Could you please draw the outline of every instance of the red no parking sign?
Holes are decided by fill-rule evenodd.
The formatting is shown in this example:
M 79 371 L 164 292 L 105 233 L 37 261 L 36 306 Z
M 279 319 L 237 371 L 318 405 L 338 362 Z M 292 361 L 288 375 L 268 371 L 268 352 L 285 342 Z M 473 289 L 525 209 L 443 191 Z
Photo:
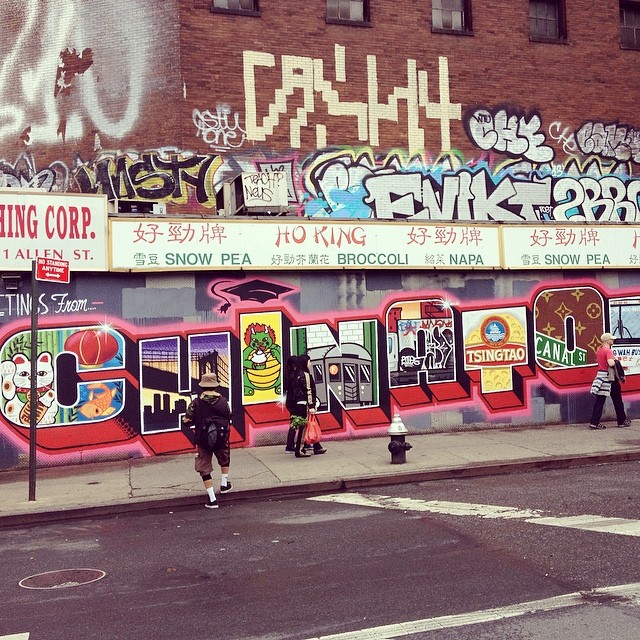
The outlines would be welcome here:
M 36 279 L 41 281 L 54 282 L 68 284 L 70 281 L 70 274 L 69 261 L 38 257 L 36 265 Z

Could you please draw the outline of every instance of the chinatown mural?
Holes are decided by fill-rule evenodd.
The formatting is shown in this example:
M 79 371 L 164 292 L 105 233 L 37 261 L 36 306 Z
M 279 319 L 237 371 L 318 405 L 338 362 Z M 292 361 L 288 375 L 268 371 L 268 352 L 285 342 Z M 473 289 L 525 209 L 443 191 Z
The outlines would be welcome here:
M 534 275 L 504 274 L 497 280 L 484 273 L 410 274 L 375 271 L 362 273 L 317 274 L 272 272 L 271 277 L 217 278 L 208 273 L 152 274 L 77 274 L 68 286 L 43 284 L 37 300 L 39 321 L 36 346 L 31 343 L 29 293 L 0 294 L 0 373 L 3 385 L 0 406 L 0 468 L 18 467 L 28 450 L 31 359 L 37 358 L 36 411 L 38 460 L 42 466 L 185 452 L 192 449 L 192 433 L 180 420 L 203 372 L 214 372 L 220 379 L 233 411 L 232 444 L 237 447 L 284 443 L 289 418 L 282 401 L 283 366 L 288 356 L 307 352 L 320 401 L 319 420 L 326 440 L 383 435 L 397 410 L 411 431 L 424 433 L 521 424 L 586 423 L 590 403 L 586 401 L 596 366 L 595 354 L 601 333 L 609 330 L 618 338 L 613 348 L 627 369 L 626 403 L 638 403 L 640 388 L 640 287 L 624 286 L 625 274 L 609 273 L 601 280 Z
M 412 431 L 428 433 L 496 425 L 586 423 L 598 336 L 611 330 L 628 375 L 623 389 L 632 417 L 640 396 L 640 281 L 633 275 L 640 259 L 640 197 L 640 123 L 584 111 L 568 123 L 560 110 L 511 101 L 510 95 L 485 95 L 461 84 L 461 68 L 469 62 L 450 52 L 419 63 L 409 56 L 394 67 L 393 87 L 379 74 L 377 49 L 357 53 L 339 41 L 330 54 L 284 56 L 266 45 L 235 53 L 236 67 L 214 91 L 196 93 L 189 113 L 169 111 L 173 119 L 189 122 L 182 132 L 152 126 L 168 120 L 167 105 L 180 105 L 191 75 L 178 73 L 178 40 L 154 47 L 163 25 L 178 23 L 177 4 L 142 0 L 133 6 L 43 0 L 9 16 L 0 86 L 7 118 L 0 130 L 0 187 L 109 200 L 112 213 L 214 221 L 193 241 L 195 225 L 170 223 L 174 244 L 221 242 L 220 211 L 238 220 L 251 200 L 263 214 L 290 213 L 288 220 L 365 220 L 384 227 L 385 244 L 373 262 L 361 263 L 354 249 L 328 265 L 327 251 L 300 250 L 301 236 L 282 234 L 281 250 L 274 252 L 263 224 L 258 242 L 239 244 L 216 266 L 203 248 L 170 252 L 162 265 L 149 237 L 155 220 L 135 221 L 133 263 L 108 266 L 103 237 L 119 233 L 112 261 L 130 222 L 106 215 L 77 216 L 72 227 L 37 228 L 25 209 L 0 212 L 0 266 L 5 274 L 26 271 L 47 240 L 51 258 L 74 260 L 70 285 L 43 285 L 35 303 L 40 318 L 36 345 L 31 342 L 29 277 L 14 291 L 0 290 L 0 469 L 24 465 L 28 449 L 32 360 L 36 360 L 38 463 L 46 466 L 190 451 L 193 436 L 180 419 L 204 372 L 216 372 L 233 410 L 232 444 L 237 447 L 284 443 L 288 422 L 282 399 L 283 370 L 288 356 L 308 352 L 321 403 L 319 417 L 325 440 L 384 434 L 396 410 Z M 536 229 L 532 246 L 520 252 L 523 242 L 504 243 L 518 249 L 505 273 L 482 252 L 454 246 L 450 237 L 427 238 L 426 224 L 467 224 L 564 225 L 560 235 Z M 422 271 L 396 254 L 391 224 L 407 225 L 407 246 L 420 247 Z M 609 252 L 578 253 L 581 230 L 590 246 L 603 246 L 609 224 L 629 233 L 623 242 L 608 241 Z M 270 250 L 268 268 L 251 270 L 250 254 Z M 347 74 L 361 97 L 341 95 Z M 365 242 L 358 232 L 343 241 L 357 248 Z M 321 231 L 313 241 L 333 245 Z M 176 268 L 180 273 L 151 273 Z

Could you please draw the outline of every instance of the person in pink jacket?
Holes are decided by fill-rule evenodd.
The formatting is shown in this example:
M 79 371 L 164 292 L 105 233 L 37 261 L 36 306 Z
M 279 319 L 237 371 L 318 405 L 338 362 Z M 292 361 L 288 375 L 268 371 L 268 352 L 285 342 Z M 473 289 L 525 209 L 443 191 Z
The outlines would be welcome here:
M 624 375 L 619 375 L 622 370 L 620 363 L 616 361 L 612 348 L 615 338 L 611 333 L 603 333 L 600 339 L 601 344 L 596 353 L 598 370 L 593 382 L 590 393 L 595 397 L 589 428 L 600 430 L 607 427 L 600 422 L 606 398 L 611 397 L 615 409 L 618 427 L 629 427 L 632 421 L 627 418 L 622 397 L 621 384 L 624 380 Z

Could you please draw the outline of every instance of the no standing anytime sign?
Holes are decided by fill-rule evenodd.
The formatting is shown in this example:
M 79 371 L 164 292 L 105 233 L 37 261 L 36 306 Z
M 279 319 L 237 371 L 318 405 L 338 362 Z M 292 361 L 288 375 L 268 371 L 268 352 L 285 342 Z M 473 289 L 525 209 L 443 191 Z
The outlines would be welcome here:
M 38 257 L 36 264 L 36 279 L 41 281 L 54 282 L 66 284 L 70 283 L 70 274 L 69 261 Z

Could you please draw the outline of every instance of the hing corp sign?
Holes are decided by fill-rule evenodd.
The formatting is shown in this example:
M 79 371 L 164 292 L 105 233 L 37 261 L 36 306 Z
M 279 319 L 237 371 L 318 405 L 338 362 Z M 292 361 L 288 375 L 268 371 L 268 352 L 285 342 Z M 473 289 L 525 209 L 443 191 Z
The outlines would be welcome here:
M 52 193 L 33 190 L 0 189 L 0 269 L 30 270 L 32 262 L 38 258 L 68 261 L 74 271 L 108 271 L 107 248 L 107 199 L 105 195 L 91 195 Z

